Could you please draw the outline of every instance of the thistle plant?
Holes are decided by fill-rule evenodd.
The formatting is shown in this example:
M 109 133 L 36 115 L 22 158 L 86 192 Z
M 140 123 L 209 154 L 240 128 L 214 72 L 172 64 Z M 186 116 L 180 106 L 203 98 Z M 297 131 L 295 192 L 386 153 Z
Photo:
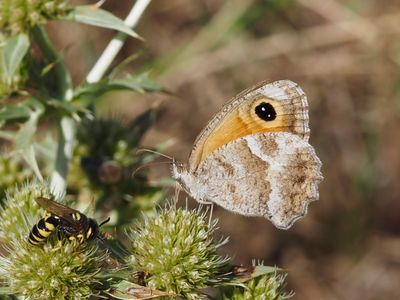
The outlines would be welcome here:
M 65 13 L 69 0 L 53 0 L 49 1 L 45 0 L 2 0 L 0 3 L 0 27 L 2 31 L 12 35 L 17 33 L 26 32 L 35 25 L 44 23 L 48 20 L 56 18 L 56 17 Z
M 36 197 L 43 197 L 50 198 L 51 196 L 48 186 L 45 184 L 35 181 L 31 182 L 27 182 L 21 186 L 15 186 L 12 190 L 7 191 L 5 199 L 0 208 L 0 217 L 2 221 L 0 224 L 0 241 L 6 244 L 10 244 L 16 240 L 20 241 L 23 240 L 25 241 L 31 227 L 35 223 L 37 218 L 43 214 L 43 211 L 34 200 Z
M 292 294 L 285 292 L 285 275 L 280 275 L 273 273 L 259 276 L 247 282 L 242 286 L 238 286 L 230 287 L 223 289 L 222 295 L 222 299 L 226 300 L 230 299 L 235 300 L 251 300 L 255 299 L 272 300 L 282 300 L 291 298 Z
M 5 286 L 10 294 L 22 295 L 31 299 L 87 299 L 92 296 L 98 294 L 104 289 L 108 288 L 108 280 L 102 282 L 98 275 L 101 270 L 102 265 L 107 257 L 106 253 L 101 251 L 93 244 L 79 248 L 75 242 L 71 242 L 47 244 L 43 247 L 33 247 L 21 240 L 15 240 L 12 244 L 12 249 L 18 249 L 18 251 L 10 251 L 9 255 L 0 257 L 0 273 L 2 277 L 2 285 Z
M 20 156 L 12 155 L 7 153 L 3 153 L 0 157 L 0 199 L 4 197 L 7 189 L 12 192 L 12 190 L 22 184 L 27 180 L 33 177 L 33 171 L 27 167 L 23 160 Z
M 214 285 L 219 282 L 218 276 L 222 269 L 226 266 L 228 259 L 221 257 L 216 250 L 226 243 L 228 239 L 223 239 L 218 242 L 214 241 L 213 234 L 216 229 L 216 220 L 208 226 L 205 214 L 198 210 L 189 211 L 182 209 L 175 210 L 171 208 L 163 211 L 152 217 L 145 217 L 143 223 L 130 231 L 128 237 L 131 242 L 131 255 L 128 262 L 131 268 L 145 274 L 146 285 L 153 289 L 165 291 L 184 296 L 189 299 L 196 298 L 198 289 Z
M 28 299 L 89 299 L 95 296 L 123 299 L 147 299 L 149 295 L 154 295 L 192 299 L 204 297 L 203 289 L 220 288 L 224 291 L 219 297 L 238 299 L 283 299 L 283 277 L 271 274 L 270 270 L 257 265 L 244 281 L 231 271 L 233 267 L 229 258 L 220 253 L 227 239 L 215 239 L 217 220 L 209 220 L 205 211 L 177 208 L 173 205 L 157 209 L 165 196 L 161 188 L 150 183 L 146 172 L 141 167 L 153 159 L 152 154 L 137 154 L 143 136 L 152 125 L 157 115 L 154 109 L 149 110 L 127 124 L 114 119 L 101 119 L 97 114 L 97 99 L 105 93 L 122 90 L 137 93 L 163 92 L 163 88 L 146 71 L 126 74 L 125 63 L 111 67 L 115 57 L 127 37 L 141 38 L 132 30 L 151 0 L 137 0 L 124 21 L 97 6 L 71 6 L 67 0 L 2 0 L 0 4 L 0 137 L 7 139 L 11 154 L 5 153 L 0 160 L 0 197 L 0 297 L 24 297 Z M 48 36 L 45 25 L 48 20 L 62 20 L 88 24 L 119 31 L 82 82 L 74 84 L 63 58 Z M 59 220 L 51 230 L 43 224 L 41 229 L 51 232 L 37 245 L 28 244 L 28 237 L 33 226 L 44 217 L 46 207 L 39 206 L 38 196 L 68 204 L 62 213 L 50 209 L 47 214 Z M 68 239 L 75 234 L 68 228 L 79 228 L 82 236 L 90 236 L 89 227 L 81 226 L 77 216 L 87 215 L 96 220 L 100 217 L 111 216 L 111 222 L 100 228 L 100 233 L 90 240 L 83 239 L 79 242 Z M 127 236 L 122 234 L 128 227 Z M 236 286 L 230 291 L 227 286 Z
M 153 154 L 136 154 L 140 139 L 153 122 L 155 111 L 149 110 L 125 126 L 118 119 L 100 118 L 93 120 L 86 120 L 79 127 L 77 133 L 77 144 L 72 161 L 71 168 L 68 178 L 68 185 L 71 192 L 78 192 L 80 197 L 96 195 L 100 200 L 98 206 L 106 206 L 111 202 L 123 203 L 125 205 L 118 205 L 113 209 L 114 221 L 118 226 L 131 223 L 143 213 L 151 213 L 156 205 L 160 204 L 164 194 L 161 188 L 154 185 L 150 185 L 147 180 L 147 175 L 144 169 L 132 175 L 134 171 L 153 159 Z
M 57 241 L 55 235 L 51 235 L 44 247 L 34 247 L 27 243 L 27 238 L 32 227 L 44 213 L 43 209 L 33 200 L 38 197 L 52 197 L 46 184 L 37 182 L 32 182 L 24 185 L 12 193 L 8 193 L 5 201 L 0 211 L 2 222 L 0 228 L 0 239 L 7 253 L 0 257 L 0 264 L 1 284 L 9 294 L 21 295 L 26 296 L 30 299 L 84 299 L 96 294 L 100 288 L 108 284 L 107 279 L 103 282 L 96 277 L 108 255 L 104 250 L 100 250 L 96 244 L 89 244 L 82 246 L 75 242 Z

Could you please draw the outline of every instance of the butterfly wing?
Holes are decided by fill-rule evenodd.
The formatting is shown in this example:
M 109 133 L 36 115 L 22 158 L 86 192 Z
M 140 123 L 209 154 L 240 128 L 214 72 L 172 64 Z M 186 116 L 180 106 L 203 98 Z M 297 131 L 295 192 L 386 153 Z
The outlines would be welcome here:
M 309 136 L 308 115 L 308 108 L 307 99 L 303 91 L 296 83 L 288 80 L 283 80 L 270 83 L 263 82 L 243 92 L 236 96 L 221 109 L 210 121 L 197 138 L 189 158 L 188 168 L 192 172 L 214 151 L 220 147 L 232 141 L 245 136 L 266 132 L 290 132 L 298 136 L 307 141 Z
M 311 145 L 298 135 L 286 132 L 278 133 L 261 133 L 240 138 L 233 141 L 219 148 L 209 155 L 195 172 L 184 171 L 178 175 L 186 190 L 196 199 L 200 201 L 210 201 L 239 214 L 251 216 L 262 216 L 270 219 L 275 226 L 282 229 L 287 229 L 299 218 L 306 214 L 309 203 L 318 199 L 318 184 L 322 179 L 321 170 L 321 163 Z

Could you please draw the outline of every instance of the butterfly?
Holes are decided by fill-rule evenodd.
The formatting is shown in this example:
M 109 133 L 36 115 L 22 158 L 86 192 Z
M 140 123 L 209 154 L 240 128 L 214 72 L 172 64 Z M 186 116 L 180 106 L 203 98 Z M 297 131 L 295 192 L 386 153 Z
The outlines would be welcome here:
M 302 89 L 294 82 L 287 80 L 282 80 L 270 83 L 263 82 L 240 93 L 225 105 L 209 122 L 196 139 L 187 164 L 173 164 L 172 175 L 189 195 L 201 203 L 215 203 L 230 211 L 247 216 L 261 216 L 267 218 L 278 228 L 289 229 L 295 221 L 307 213 L 308 204 L 319 199 L 318 184 L 322 181 L 321 162 L 313 148 L 308 142 L 310 132 L 307 99 Z

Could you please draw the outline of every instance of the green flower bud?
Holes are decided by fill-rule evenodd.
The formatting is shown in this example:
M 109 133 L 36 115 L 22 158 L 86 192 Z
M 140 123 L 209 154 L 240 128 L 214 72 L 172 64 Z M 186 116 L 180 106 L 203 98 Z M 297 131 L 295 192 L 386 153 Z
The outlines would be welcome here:
M 21 184 L 25 181 L 33 176 L 33 172 L 25 166 L 21 157 L 16 155 L 2 155 L 0 158 L 0 198 L 3 198 L 5 196 L 5 192 L 7 189 L 9 193 L 13 191 L 15 187 Z
M 10 293 L 15 295 L 24 296 L 29 299 L 86 299 L 98 293 L 109 286 L 109 280 L 96 277 L 108 257 L 107 253 L 98 249 L 97 244 L 93 242 L 82 245 L 74 241 L 63 240 L 59 241 L 56 234 L 51 234 L 44 245 L 34 246 L 28 243 L 29 232 L 43 215 L 43 209 L 36 203 L 35 198 L 40 197 L 51 198 L 49 189 L 45 183 L 30 182 L 8 194 L 5 201 L 0 209 L 0 240 L 5 248 L 0 257 L 0 285 Z
M 65 13 L 66 5 L 70 0 L 55 0 L 51 1 L 45 0 L 0 0 L 0 27 L 5 32 L 11 35 L 14 35 L 23 32 L 27 32 L 28 29 L 38 24 L 44 23 L 48 20 L 53 19 L 62 14 Z
M 147 274 L 145 281 L 148 287 L 181 295 L 189 299 L 198 297 L 196 290 L 214 285 L 219 280 L 217 275 L 226 264 L 227 259 L 220 256 L 217 251 L 220 246 L 226 243 L 227 239 L 215 242 L 212 236 L 216 229 L 216 220 L 208 226 L 205 214 L 197 210 L 191 211 L 180 209 L 167 209 L 152 217 L 144 217 L 143 225 L 131 230 L 128 234 L 132 244 L 132 257 L 127 260 L 134 270 Z
M 245 288 L 237 286 L 233 287 L 225 288 L 223 294 L 222 299 L 227 300 L 229 299 L 234 300 L 256 300 L 260 299 L 265 300 L 282 300 L 291 298 L 293 296 L 292 293 L 288 294 L 284 291 L 285 287 L 285 279 L 286 275 L 279 275 L 275 274 L 270 274 L 259 276 L 245 283 Z
M 9 244 L 13 241 L 17 240 L 21 241 L 22 240 L 26 242 L 31 225 L 36 224 L 37 218 L 41 216 L 43 211 L 35 201 L 35 198 L 42 197 L 50 198 L 51 196 L 48 186 L 46 184 L 33 181 L 25 184 L 21 187 L 14 188 L 14 191 L 7 193 L 6 198 L 0 209 L 0 218 L 3 222 L 0 222 L 0 241 L 6 244 Z
M 15 240 L 12 245 L 12 249 L 7 256 L 0 256 L 0 272 L 2 284 L 5 287 L 13 294 L 26 297 L 33 300 L 40 299 L 87 299 L 100 293 L 101 289 L 105 289 L 108 285 L 107 282 L 102 282 L 95 276 L 101 271 L 101 267 L 107 257 L 107 254 L 98 250 L 95 244 L 91 243 L 80 247 L 74 242 L 56 243 L 52 244 L 48 243 L 42 247 L 32 246 L 25 241 Z

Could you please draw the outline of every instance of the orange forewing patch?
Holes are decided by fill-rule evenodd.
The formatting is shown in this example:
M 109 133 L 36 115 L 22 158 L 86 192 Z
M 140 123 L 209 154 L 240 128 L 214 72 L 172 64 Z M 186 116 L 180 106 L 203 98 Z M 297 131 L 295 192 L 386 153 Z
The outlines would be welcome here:
M 197 149 L 192 155 L 196 166 L 200 165 L 210 153 L 233 140 L 246 136 L 258 133 L 267 132 L 289 132 L 293 122 L 294 116 L 287 112 L 281 102 L 263 97 L 261 97 L 246 105 L 239 106 L 226 115 L 220 122 L 218 126 L 208 135 L 203 144 L 199 144 Z M 275 120 L 271 121 L 266 121 L 262 120 L 255 114 L 254 109 L 260 102 L 269 102 L 274 108 L 277 115 Z

